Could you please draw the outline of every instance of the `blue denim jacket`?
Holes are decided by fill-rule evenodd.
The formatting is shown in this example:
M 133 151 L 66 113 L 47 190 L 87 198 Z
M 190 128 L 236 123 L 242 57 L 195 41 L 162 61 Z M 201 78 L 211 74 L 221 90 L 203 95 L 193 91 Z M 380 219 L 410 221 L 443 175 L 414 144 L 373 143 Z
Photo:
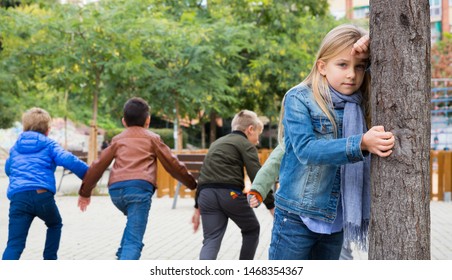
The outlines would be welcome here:
M 335 110 L 335 118 L 338 130 L 336 139 L 333 129 L 333 125 L 315 102 L 311 89 L 303 83 L 291 89 L 286 93 L 284 105 L 285 110 L 283 118 L 285 151 L 281 164 L 280 175 L 280 187 L 275 195 L 275 202 L 276 206 L 290 212 L 304 216 L 332 223 L 336 216 L 336 212 L 340 194 L 340 165 L 356 162 L 363 160 L 363 154 L 360 148 L 362 134 L 345 138 L 341 138 L 343 110 Z

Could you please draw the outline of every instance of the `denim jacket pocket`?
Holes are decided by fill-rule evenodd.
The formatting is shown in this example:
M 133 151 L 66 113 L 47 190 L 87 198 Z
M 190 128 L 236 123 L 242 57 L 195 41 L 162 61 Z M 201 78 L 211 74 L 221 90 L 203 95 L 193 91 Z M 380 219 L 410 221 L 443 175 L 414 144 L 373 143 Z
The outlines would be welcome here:
M 330 122 L 328 118 L 319 116 L 314 116 L 313 118 L 312 116 L 312 121 L 313 129 L 315 133 L 317 138 L 322 138 L 329 139 L 333 138 L 334 134 L 334 131 L 332 123 Z

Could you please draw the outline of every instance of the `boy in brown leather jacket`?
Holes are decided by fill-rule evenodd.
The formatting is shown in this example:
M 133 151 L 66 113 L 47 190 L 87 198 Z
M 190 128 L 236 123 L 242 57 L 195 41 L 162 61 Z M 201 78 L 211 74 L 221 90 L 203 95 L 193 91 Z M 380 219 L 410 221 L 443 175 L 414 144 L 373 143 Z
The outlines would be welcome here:
M 119 260 L 136 260 L 140 258 L 143 245 L 143 238 L 147 223 L 153 195 L 156 187 L 157 175 L 157 158 L 169 174 L 189 188 L 194 190 L 197 186 L 197 182 L 183 163 L 179 162 L 168 146 L 162 142 L 160 136 L 148 130 L 150 119 L 149 106 L 145 100 L 136 97 L 128 100 L 124 105 L 122 122 L 126 129 L 112 139 L 110 146 L 103 150 L 99 158 L 92 163 L 82 182 L 79 192 L 78 205 L 82 211 L 85 211 L 90 202 L 91 191 L 113 160 L 115 160 L 109 176 L 108 188 L 112 203 L 128 218 L 119 249 L 116 254 Z

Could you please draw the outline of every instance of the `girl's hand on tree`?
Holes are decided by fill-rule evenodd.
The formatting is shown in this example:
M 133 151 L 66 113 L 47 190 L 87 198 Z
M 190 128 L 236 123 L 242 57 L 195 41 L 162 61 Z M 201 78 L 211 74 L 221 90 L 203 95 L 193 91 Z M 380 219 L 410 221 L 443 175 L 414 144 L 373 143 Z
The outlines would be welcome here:
M 370 47 L 369 49 L 370 44 L 370 40 L 369 35 L 365 35 L 359 39 L 353 46 L 350 54 L 356 56 L 360 58 L 364 58 L 365 59 L 369 57 L 369 53 Z
M 394 135 L 390 132 L 386 132 L 383 126 L 374 126 L 366 132 L 363 136 L 361 144 L 361 149 L 366 150 L 381 157 L 387 157 L 392 154 L 392 149 L 395 143 L 395 139 Z

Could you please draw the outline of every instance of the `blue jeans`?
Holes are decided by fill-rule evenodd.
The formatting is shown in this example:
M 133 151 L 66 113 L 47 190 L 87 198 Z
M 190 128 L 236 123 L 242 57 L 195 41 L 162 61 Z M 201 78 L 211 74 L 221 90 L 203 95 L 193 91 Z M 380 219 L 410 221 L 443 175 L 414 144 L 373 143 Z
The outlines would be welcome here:
M 119 248 L 116 254 L 119 260 L 139 260 L 143 246 L 143 239 L 147 224 L 154 188 L 150 183 L 140 180 L 131 180 L 116 183 L 110 186 L 109 193 L 113 203 L 123 214 L 127 216 L 127 222 L 123 234 Z M 143 184 L 147 184 L 149 188 L 143 187 Z
M 25 191 L 14 194 L 11 198 L 10 204 L 9 215 L 8 240 L 7 245 L 2 257 L 3 260 L 18 260 L 20 257 L 25 247 L 29 229 L 35 216 L 43 220 L 47 227 L 45 246 L 43 254 L 44 260 L 56 260 L 60 242 L 61 235 L 62 221 L 59 211 L 54 199 L 54 194 L 48 191 L 41 193 L 34 191 Z
M 274 222 L 269 253 L 270 260 L 338 260 L 340 255 L 343 241 L 343 231 L 331 234 L 320 234 L 310 231 L 302 221 L 300 217 L 296 214 L 291 213 L 275 207 Z

